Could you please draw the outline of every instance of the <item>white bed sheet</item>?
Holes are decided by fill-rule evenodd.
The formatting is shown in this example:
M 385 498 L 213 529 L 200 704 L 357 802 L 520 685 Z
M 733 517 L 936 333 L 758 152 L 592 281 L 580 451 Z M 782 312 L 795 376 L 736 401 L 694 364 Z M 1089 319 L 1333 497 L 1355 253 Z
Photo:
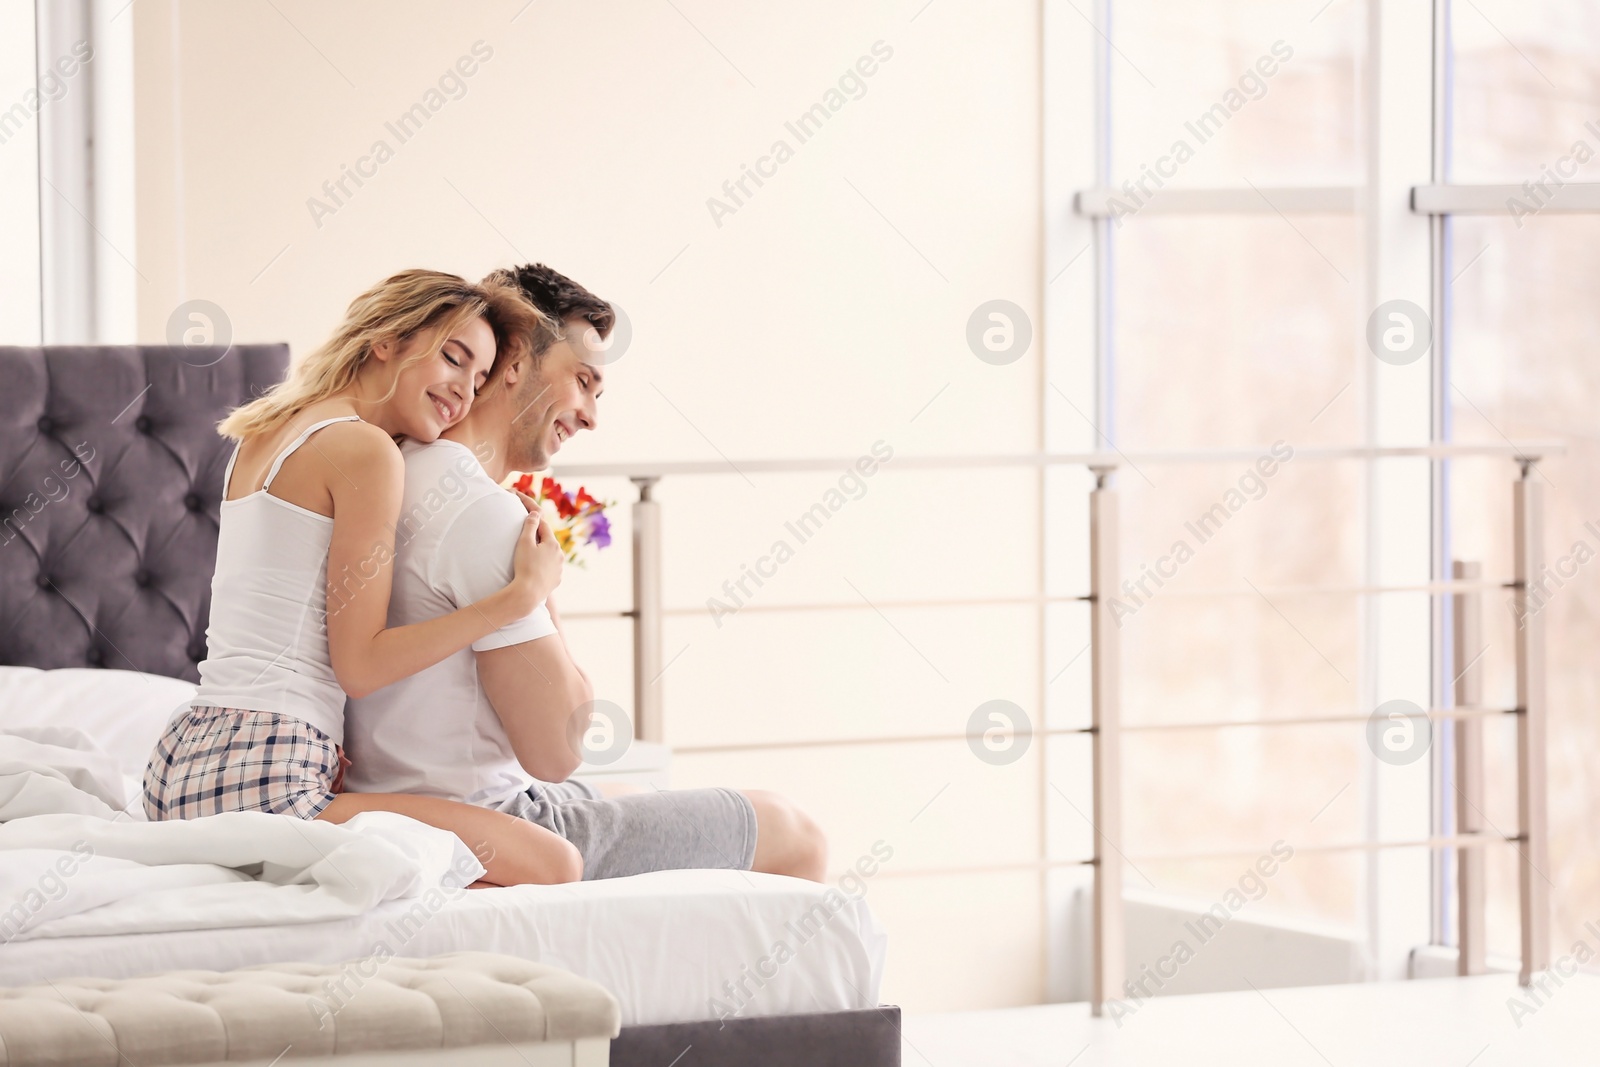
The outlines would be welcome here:
M 824 885 L 750 872 L 693 870 L 563 885 L 466 890 L 385 904 L 360 917 L 303 925 L 48 939 L 0 944 L 0 986 L 87 975 L 116 978 L 179 968 L 221 970 L 284 961 L 332 963 L 378 954 L 421 957 L 462 950 L 493 951 L 553 965 L 602 984 L 619 999 L 624 1026 L 713 1019 L 869 1008 L 877 1005 L 886 954 L 886 937 L 865 903 Z

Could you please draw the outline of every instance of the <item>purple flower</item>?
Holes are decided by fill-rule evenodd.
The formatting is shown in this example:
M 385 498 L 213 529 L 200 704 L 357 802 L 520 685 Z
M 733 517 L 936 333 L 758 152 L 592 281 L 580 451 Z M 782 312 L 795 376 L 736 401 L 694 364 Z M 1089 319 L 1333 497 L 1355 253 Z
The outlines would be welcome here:
M 608 547 L 611 543 L 611 535 L 609 522 L 603 514 L 594 516 L 589 526 L 586 543 L 595 545 L 599 548 Z

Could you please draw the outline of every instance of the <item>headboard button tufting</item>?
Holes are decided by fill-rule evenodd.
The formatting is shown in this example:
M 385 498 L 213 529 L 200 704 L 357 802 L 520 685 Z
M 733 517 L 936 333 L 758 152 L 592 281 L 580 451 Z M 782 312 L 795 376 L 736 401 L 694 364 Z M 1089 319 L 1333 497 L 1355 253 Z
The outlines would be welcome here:
M 179 345 L 64 345 L 17 347 L 0 340 L 0 492 L 0 665 L 47 669 L 124 668 L 196 682 L 204 656 L 216 554 L 221 478 L 234 443 L 216 434 L 218 419 L 282 382 L 289 361 L 286 344 L 231 344 L 217 374 L 195 366 L 195 353 Z M 0 1017 L 0 1067 L 6 1064 L 10 1030 Z M 0 731 L 8 724 L 0 700 Z M 63 1062 L 87 1059 L 65 1052 Z

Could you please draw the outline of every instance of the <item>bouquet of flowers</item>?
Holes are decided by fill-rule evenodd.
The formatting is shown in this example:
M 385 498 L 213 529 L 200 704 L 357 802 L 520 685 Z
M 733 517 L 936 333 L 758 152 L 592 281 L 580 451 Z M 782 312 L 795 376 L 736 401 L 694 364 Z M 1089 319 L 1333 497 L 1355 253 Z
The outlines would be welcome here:
M 552 530 L 568 562 L 581 566 L 585 564 L 578 554 L 580 547 L 594 546 L 597 551 L 611 545 L 610 523 L 604 511 L 615 502 L 597 500 L 581 485 L 575 494 L 567 492 L 551 477 L 544 477 L 536 495 L 533 489 L 533 475 L 525 472 L 513 485 L 518 491 L 534 497 L 542 507 L 548 506 L 554 510 L 555 517 L 549 519 Z

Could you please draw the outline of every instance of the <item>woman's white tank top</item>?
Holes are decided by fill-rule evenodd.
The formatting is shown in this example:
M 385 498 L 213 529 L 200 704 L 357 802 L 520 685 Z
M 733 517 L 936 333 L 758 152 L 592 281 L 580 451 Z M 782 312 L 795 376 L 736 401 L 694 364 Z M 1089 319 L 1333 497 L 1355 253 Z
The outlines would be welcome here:
M 284 460 L 320 429 L 333 423 L 359 420 L 353 415 L 323 420 L 310 426 L 274 459 L 261 490 L 221 504 L 218 543 L 207 638 L 208 656 L 198 666 L 200 685 L 191 704 L 262 711 L 300 718 L 342 745 L 345 695 L 331 668 L 326 623 L 326 575 L 333 519 L 273 496 L 268 491 Z M 237 445 L 224 473 L 224 498 L 238 454 Z

